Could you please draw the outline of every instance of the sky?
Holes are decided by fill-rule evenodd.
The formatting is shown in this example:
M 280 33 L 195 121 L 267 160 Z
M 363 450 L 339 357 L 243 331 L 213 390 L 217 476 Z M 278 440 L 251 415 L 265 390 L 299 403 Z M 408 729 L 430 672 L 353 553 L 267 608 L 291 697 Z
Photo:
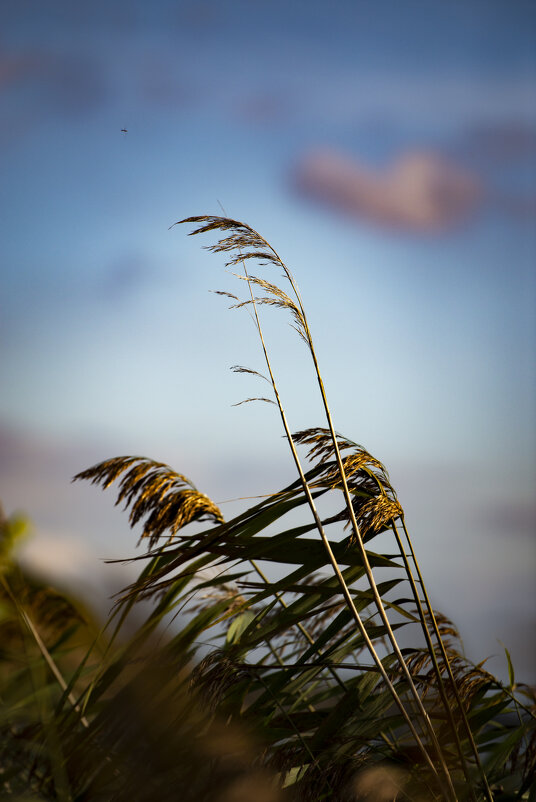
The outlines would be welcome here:
M 504 643 L 510 650 L 522 677 L 536 682 L 533 642 L 535 601 L 536 345 L 536 8 L 533 2 L 395 0 L 228 2 L 164 0 L 79 3 L 4 0 L 0 12 L 0 498 L 7 513 L 22 511 L 34 522 L 28 560 L 55 574 L 105 588 L 120 580 L 100 558 L 134 555 L 136 540 L 110 494 L 69 482 L 74 474 L 103 458 L 137 453 L 170 463 L 218 502 L 276 489 L 295 477 L 275 409 L 264 404 L 231 405 L 261 393 L 255 379 L 228 370 L 237 363 L 262 371 L 262 354 L 246 310 L 232 310 L 213 290 L 237 291 L 237 279 L 225 272 L 223 259 L 202 249 L 214 240 L 187 236 L 188 228 L 171 224 L 196 214 L 224 214 L 249 223 L 270 241 L 293 272 L 302 293 L 337 429 L 384 461 L 398 491 L 434 603 L 459 625 L 469 656 L 505 675 Z M 268 310 L 266 330 L 292 430 L 324 424 L 309 358 L 279 310 Z

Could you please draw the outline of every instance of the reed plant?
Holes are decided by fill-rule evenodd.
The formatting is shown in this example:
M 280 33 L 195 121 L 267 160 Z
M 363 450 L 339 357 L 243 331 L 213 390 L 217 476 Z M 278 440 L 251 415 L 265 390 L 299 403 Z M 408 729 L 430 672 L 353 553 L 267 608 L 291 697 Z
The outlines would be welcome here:
M 48 661 L 48 684 L 56 688 L 47 715 L 54 725 L 54 744 L 43 727 L 37 727 L 40 759 L 49 767 L 35 787 L 49 799 L 62 788 L 68 799 L 204 799 L 219 802 L 298 800 L 411 800 L 480 801 L 536 800 L 536 735 L 533 691 L 516 681 L 509 657 L 510 681 L 505 685 L 463 656 L 455 626 L 432 608 L 400 503 L 383 464 L 357 443 L 339 434 L 334 426 L 303 302 L 293 275 L 273 247 L 249 225 L 225 217 L 201 216 L 179 221 L 193 226 L 192 234 L 218 234 L 210 251 L 222 255 L 246 295 L 222 292 L 234 309 L 250 308 L 266 372 L 237 365 L 234 370 L 268 382 L 271 395 L 246 399 L 275 403 L 296 471 L 296 479 L 288 486 L 257 499 L 255 504 L 226 522 L 218 506 L 182 474 L 161 463 L 142 457 L 118 457 L 102 462 L 75 476 L 105 488 L 117 484 L 117 502 L 129 510 L 130 525 L 141 527 L 144 566 L 137 580 L 120 595 L 105 631 L 91 643 L 79 666 L 60 682 Z M 260 318 L 266 306 L 283 309 L 308 352 L 324 413 L 322 425 L 292 434 Z M 141 600 L 151 600 L 150 612 L 130 637 L 122 636 L 125 622 L 135 614 Z M 262 276 L 250 273 L 252 263 L 260 264 Z

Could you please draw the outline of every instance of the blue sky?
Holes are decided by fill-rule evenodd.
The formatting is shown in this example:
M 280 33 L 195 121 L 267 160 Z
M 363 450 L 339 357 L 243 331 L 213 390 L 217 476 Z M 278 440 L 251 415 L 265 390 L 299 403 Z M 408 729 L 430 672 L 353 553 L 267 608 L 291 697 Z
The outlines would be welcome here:
M 259 390 L 252 380 L 228 371 L 236 363 L 263 368 L 250 319 L 207 291 L 237 288 L 219 258 L 203 251 L 204 241 L 171 224 L 187 215 L 222 212 L 250 223 L 271 241 L 295 274 L 306 304 L 337 428 L 386 462 L 407 514 L 438 606 L 458 621 L 475 660 L 500 651 L 496 638 L 508 642 L 526 673 L 533 670 L 528 642 L 533 622 L 535 423 L 536 89 L 536 13 L 533 2 L 338 2 L 268 2 L 41 3 L 4 0 L 0 14 L 1 297 L 0 493 L 7 512 L 21 507 L 35 520 L 37 536 L 65 550 L 67 542 L 83 543 L 103 557 L 133 551 L 133 540 L 108 498 L 96 500 L 94 490 L 69 485 L 69 477 L 92 462 L 119 453 L 140 453 L 169 462 L 217 500 L 276 489 L 292 472 L 275 413 L 267 405 L 230 406 Z M 322 424 L 310 366 L 281 313 L 265 321 L 293 429 Z

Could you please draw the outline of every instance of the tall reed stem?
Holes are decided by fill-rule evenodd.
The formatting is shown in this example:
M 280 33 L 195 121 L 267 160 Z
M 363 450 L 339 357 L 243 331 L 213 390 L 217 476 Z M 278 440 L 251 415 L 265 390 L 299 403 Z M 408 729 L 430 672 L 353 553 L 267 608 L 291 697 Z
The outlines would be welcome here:
M 438 628 L 435 616 L 422 575 L 406 524 L 402 516 L 401 520 L 404 533 L 417 574 L 434 634 L 438 644 L 443 662 L 446 668 L 462 719 L 465 731 L 473 752 L 488 802 L 493 802 L 493 795 L 488 783 L 484 769 L 482 765 L 463 703 L 461 699 L 446 650 Z M 429 631 L 424 616 L 421 603 L 409 564 L 405 555 L 405 551 L 395 526 L 393 526 L 398 544 L 405 563 L 407 567 L 407 572 L 422 619 L 430 655 L 431 655 L 443 698 L 444 688 L 436 658 L 434 647 L 430 640 Z M 456 738 L 457 747 L 459 744 L 459 739 L 448 701 L 444 701 L 444 705 L 449 715 Z M 465 762 L 462 758 L 465 774 Z
M 386 629 L 395 654 L 406 678 L 412 695 L 417 705 L 426 729 L 430 736 L 448 786 L 450 796 L 456 800 L 456 795 L 447 765 L 428 714 L 416 689 L 413 680 L 394 635 L 375 581 L 357 522 L 350 495 L 331 414 L 301 296 L 292 275 L 276 251 L 262 236 L 258 235 L 266 247 L 270 249 L 283 269 L 297 300 L 304 324 L 306 337 L 313 362 L 326 417 L 331 436 L 342 485 L 343 493 L 354 534 L 379 614 Z M 246 266 L 243 262 L 249 287 L 265 358 L 285 429 L 304 488 L 307 485 L 281 405 L 261 331 L 255 302 Z M 317 525 L 331 560 L 332 552 L 319 519 Z M 310 505 L 313 512 L 314 504 L 311 495 Z M 345 584 L 341 573 L 339 581 Z M 314 510 L 315 522 L 318 516 Z M 335 561 L 333 557 L 332 566 Z
M 356 622 L 360 632 L 384 680 L 408 726 L 422 754 L 425 761 L 437 778 L 441 782 L 436 769 L 410 718 L 379 657 L 360 617 L 334 555 L 320 519 L 293 440 L 272 369 L 259 319 L 257 307 L 251 286 L 250 278 L 244 261 L 243 266 L 251 297 L 257 329 L 259 334 L 265 360 L 289 446 L 310 508 L 318 530 L 332 567 L 339 582 L 345 600 Z M 448 778 L 449 796 L 456 797 L 446 765 L 442 769 Z M 444 762 L 440 754 L 440 759 Z

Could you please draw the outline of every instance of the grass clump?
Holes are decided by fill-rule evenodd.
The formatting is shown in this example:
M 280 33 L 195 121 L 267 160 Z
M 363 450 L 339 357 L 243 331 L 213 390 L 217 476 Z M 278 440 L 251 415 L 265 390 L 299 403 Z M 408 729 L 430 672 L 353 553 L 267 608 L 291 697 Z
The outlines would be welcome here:
M 13 797 L 26 784 L 39 799 L 192 799 L 219 802 L 304 800 L 447 800 L 536 800 L 536 735 L 533 691 L 513 680 L 507 686 L 464 658 L 455 626 L 432 608 L 400 504 L 384 465 L 361 446 L 339 434 L 334 426 L 304 306 L 294 277 L 272 246 L 248 225 L 225 217 L 201 216 L 180 221 L 194 226 L 192 233 L 219 236 L 208 249 L 223 256 L 246 292 L 244 297 L 222 291 L 235 308 L 249 307 L 258 335 L 266 373 L 237 365 L 232 370 L 265 379 L 272 395 L 249 399 L 275 403 L 296 470 L 296 480 L 225 522 L 218 507 L 185 476 L 162 464 L 142 457 L 115 457 L 76 475 L 106 489 L 116 482 L 117 503 L 129 509 L 130 525 L 141 525 L 145 565 L 137 580 L 121 594 L 105 631 L 93 639 L 77 664 L 54 670 L 69 631 L 69 615 L 65 619 L 65 637 L 46 646 L 25 600 L 14 592 L 10 568 L 3 575 L 4 601 L 33 646 L 16 670 L 2 671 L 2 694 L 16 723 L 1 730 L 9 768 L 0 775 L 0 787 Z M 261 307 L 281 307 L 307 349 L 325 414 L 321 426 L 291 433 L 262 327 Z M 5 697 L 18 675 L 33 676 L 40 672 L 32 694 Z M 132 636 L 122 637 L 125 621 L 134 614 L 143 598 L 153 603 Z M 282 274 L 284 287 L 248 271 L 252 261 Z M 180 614 L 180 625 L 168 623 Z

